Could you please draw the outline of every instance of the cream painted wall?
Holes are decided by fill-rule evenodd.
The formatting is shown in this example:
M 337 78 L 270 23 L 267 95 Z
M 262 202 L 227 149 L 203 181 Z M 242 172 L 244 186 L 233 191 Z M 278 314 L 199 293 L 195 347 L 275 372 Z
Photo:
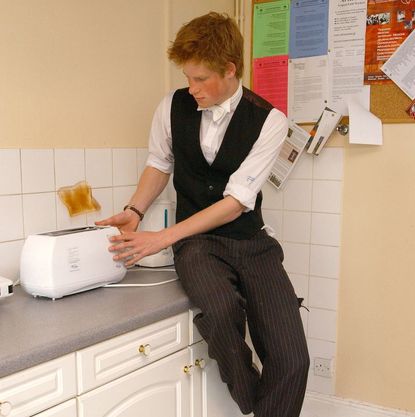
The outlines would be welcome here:
M 129 147 L 146 146 L 148 131 L 154 109 L 167 87 L 165 51 L 167 43 L 167 0 L 145 2 L 133 0 L 38 0 L 1 0 L 0 5 L 0 147 L 25 148 L 58 147 Z
M 166 51 L 169 42 L 182 24 L 194 17 L 212 10 L 224 11 L 233 16 L 234 0 L 163 0 L 146 2 L 133 0 L 70 0 L 1 0 L 0 5 L 0 148 L 137 147 L 147 146 L 149 128 L 154 110 L 162 96 L 173 87 L 184 85 L 184 80 L 180 73 L 169 64 L 166 58 Z
M 414 297 L 415 292 L 415 124 L 384 125 L 384 145 L 380 147 L 349 145 L 345 147 L 345 166 L 340 289 L 339 294 L 338 339 L 336 395 L 394 408 L 415 411 L 415 323 Z

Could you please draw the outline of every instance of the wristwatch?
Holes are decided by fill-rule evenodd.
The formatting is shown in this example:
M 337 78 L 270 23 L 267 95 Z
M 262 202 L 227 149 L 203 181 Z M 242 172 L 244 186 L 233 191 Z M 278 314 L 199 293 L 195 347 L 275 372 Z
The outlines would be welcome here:
M 134 206 L 136 205 L 131 204 L 127 204 L 123 209 L 124 211 L 128 209 L 134 212 L 139 216 L 140 220 L 141 221 L 142 221 L 144 217 L 144 213 L 143 213 Z

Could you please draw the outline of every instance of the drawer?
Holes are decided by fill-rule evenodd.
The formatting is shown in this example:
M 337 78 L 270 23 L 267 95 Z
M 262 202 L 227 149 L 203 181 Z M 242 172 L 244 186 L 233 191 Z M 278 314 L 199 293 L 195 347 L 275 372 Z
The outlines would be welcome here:
M 76 396 L 76 369 L 75 354 L 70 354 L 65 356 L 0 379 L 0 403 L 9 403 L 11 408 L 10 417 L 27 417 L 40 412 Z
M 192 345 L 203 340 L 203 339 L 194 323 L 193 322 L 194 317 L 201 312 L 201 310 L 197 308 L 191 308 L 189 311 L 189 345 Z
M 34 417 L 77 417 L 77 406 L 76 399 L 72 399 L 64 403 L 51 408 L 45 411 L 35 415 Z
M 155 323 L 84 349 L 77 352 L 78 388 L 78 394 L 81 394 L 131 372 L 188 346 L 189 338 L 188 311 L 181 314 Z
M 78 397 L 78 417 L 85 417 L 119 416 L 128 417 L 186 417 L 190 416 L 191 397 L 190 399 L 192 377 L 184 372 L 184 366 L 189 365 L 190 357 L 189 350 L 186 348 L 169 356 L 93 390 Z

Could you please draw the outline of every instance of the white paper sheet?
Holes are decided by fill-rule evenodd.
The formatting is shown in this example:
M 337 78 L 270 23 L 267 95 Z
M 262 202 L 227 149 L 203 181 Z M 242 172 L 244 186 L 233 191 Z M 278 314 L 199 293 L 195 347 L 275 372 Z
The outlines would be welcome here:
M 354 99 L 349 100 L 349 143 L 354 144 L 381 145 L 383 144 L 382 124 L 380 119 L 361 106 L 361 104 Z
M 331 88 L 330 91 L 329 107 L 338 112 L 344 115 L 348 114 L 347 103 L 351 95 L 357 95 L 363 106 L 369 109 L 370 94 L 370 90 L 363 85 L 365 46 L 365 36 L 367 4 L 367 0 L 355 0 L 350 2 L 338 1 L 330 2 L 329 15 L 329 76 Z
M 415 99 L 415 33 L 414 29 L 411 33 L 384 65 L 380 68 L 384 73 L 396 83 L 399 88 L 413 100 Z
M 311 122 L 317 121 L 322 111 L 327 104 L 329 94 L 328 75 L 328 60 L 326 55 L 313 57 L 293 59 L 289 60 L 288 73 L 288 118 L 292 123 Z
M 289 127 L 287 136 L 284 141 L 279 154 L 273 166 L 269 176 L 268 181 L 278 189 L 282 189 L 289 175 L 294 167 L 297 163 L 309 139 L 309 133 L 296 124 L 290 124 Z
M 334 111 L 326 107 L 323 111 L 318 121 L 310 133 L 311 139 L 308 144 L 307 153 L 318 155 L 321 151 L 328 139 L 336 128 L 342 116 L 341 114 Z

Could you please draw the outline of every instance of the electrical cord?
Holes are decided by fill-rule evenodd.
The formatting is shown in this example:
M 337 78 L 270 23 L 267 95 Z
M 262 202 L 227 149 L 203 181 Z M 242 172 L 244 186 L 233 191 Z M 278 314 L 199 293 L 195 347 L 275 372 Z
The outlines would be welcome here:
M 171 279 L 159 282 L 153 283 L 131 284 L 108 284 L 104 286 L 105 288 L 134 287 L 150 287 L 157 286 L 165 284 L 179 280 L 178 279 L 178 277 L 176 277 Z M 175 272 L 175 271 L 174 267 L 170 268 L 148 268 L 138 267 L 134 267 L 127 270 L 132 271 L 142 270 L 156 272 L 166 271 Z
M 107 288 L 116 287 L 148 287 L 157 286 L 165 284 L 176 281 L 179 279 L 177 278 L 172 278 L 174 279 L 167 280 L 160 282 L 155 283 L 139 284 L 110 284 L 103 286 Z

